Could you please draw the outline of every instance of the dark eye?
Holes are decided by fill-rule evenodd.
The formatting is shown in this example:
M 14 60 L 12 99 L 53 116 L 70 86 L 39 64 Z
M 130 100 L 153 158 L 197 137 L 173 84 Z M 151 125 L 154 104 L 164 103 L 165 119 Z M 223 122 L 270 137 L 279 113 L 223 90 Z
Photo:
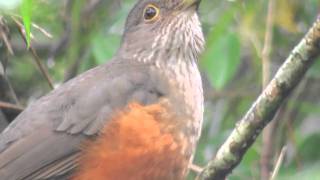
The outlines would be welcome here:
M 159 8 L 158 8 L 155 6 L 151 4 L 149 4 L 149 6 L 148 4 L 144 10 L 144 19 L 147 21 L 151 21 L 157 18 L 159 14 Z

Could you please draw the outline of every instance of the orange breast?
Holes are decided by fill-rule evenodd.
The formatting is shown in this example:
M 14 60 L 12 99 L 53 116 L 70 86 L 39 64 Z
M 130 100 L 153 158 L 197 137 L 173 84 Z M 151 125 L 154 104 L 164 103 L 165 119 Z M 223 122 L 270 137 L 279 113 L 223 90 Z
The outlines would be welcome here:
M 79 169 L 75 174 L 73 180 L 120 180 L 149 179 L 151 180 L 176 179 L 174 180 L 183 179 L 184 173 L 189 161 L 181 154 L 181 147 L 173 132 L 174 128 L 169 128 L 168 123 L 174 121 L 163 106 L 159 105 L 141 106 L 137 104 L 131 104 L 127 111 L 119 113 L 106 125 L 101 134 L 94 142 L 88 142 L 85 144 L 84 153 L 81 160 Z

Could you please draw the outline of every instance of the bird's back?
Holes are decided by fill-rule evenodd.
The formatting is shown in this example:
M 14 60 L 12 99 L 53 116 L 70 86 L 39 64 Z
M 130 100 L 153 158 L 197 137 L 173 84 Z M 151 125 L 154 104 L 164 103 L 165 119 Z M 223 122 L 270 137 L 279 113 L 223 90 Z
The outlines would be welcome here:
M 59 176 L 69 169 L 73 169 L 77 163 L 80 146 L 84 139 L 90 138 L 94 138 L 103 127 L 106 121 L 110 119 L 113 113 L 122 109 L 126 106 L 129 101 L 145 104 L 151 104 L 156 102 L 162 92 L 158 92 L 157 87 L 151 84 L 148 65 L 113 62 L 97 67 L 79 76 L 50 93 L 32 104 L 15 119 L 13 123 L 8 126 L 0 136 L 0 177 L 7 180 L 26 179 L 35 179 L 35 177 L 47 178 L 52 177 Z

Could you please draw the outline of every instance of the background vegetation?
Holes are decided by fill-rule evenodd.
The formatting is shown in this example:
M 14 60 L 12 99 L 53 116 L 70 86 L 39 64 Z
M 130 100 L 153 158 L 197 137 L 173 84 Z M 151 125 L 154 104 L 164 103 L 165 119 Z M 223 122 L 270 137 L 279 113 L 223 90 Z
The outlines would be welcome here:
M 298 43 L 317 16 L 320 6 L 319 0 L 276 0 L 272 6 L 268 0 L 245 1 L 241 0 L 236 1 L 202 0 L 200 11 L 203 28 L 207 41 L 207 47 L 202 57 L 200 64 L 205 86 L 206 109 L 202 137 L 199 143 L 194 163 L 203 167 L 227 137 L 237 122 L 244 114 L 261 91 L 263 86 L 286 58 L 296 43 Z M 15 107 L 0 103 L 0 127 L 4 127 L 6 122 L 11 121 L 20 111 L 24 107 L 41 96 L 49 92 L 51 88 L 48 84 L 48 79 L 52 80 L 54 86 L 58 86 L 65 81 L 92 67 L 106 62 L 118 48 L 125 19 L 135 0 L 63 0 L 59 1 L 51 0 L 0 0 L 0 101 L 10 103 Z M 286 145 L 285 158 L 278 175 L 278 179 L 320 179 L 320 153 L 319 149 L 320 135 L 320 60 L 310 71 L 299 86 L 280 110 L 271 129 L 271 133 L 264 133 L 265 139 L 260 138 L 246 155 L 242 162 L 230 176 L 230 180 L 255 179 L 266 179 L 265 168 L 260 169 L 262 153 L 270 152 L 267 161 L 262 161 L 262 167 L 270 167 L 271 172 L 282 148 Z M 49 78 L 45 78 L 39 69 L 34 56 L 27 48 L 19 29 L 19 23 L 26 25 L 26 40 L 37 53 L 41 63 L 48 69 Z M 9 94 L 5 93 L 5 89 L 11 89 Z M 267 23 L 267 16 L 273 20 Z M 6 44 L 4 37 L 9 38 Z

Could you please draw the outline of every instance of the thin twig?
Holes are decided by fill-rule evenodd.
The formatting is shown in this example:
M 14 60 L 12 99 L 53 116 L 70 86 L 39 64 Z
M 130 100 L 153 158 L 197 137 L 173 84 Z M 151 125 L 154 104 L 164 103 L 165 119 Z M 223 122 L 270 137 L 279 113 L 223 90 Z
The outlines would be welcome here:
M 48 71 L 43 64 L 42 64 L 40 59 L 35 50 L 32 46 L 30 46 L 30 50 L 35 60 L 35 61 L 41 72 L 44 76 L 47 81 L 50 88 L 53 89 L 54 89 L 54 86 Z
M 54 86 L 48 71 L 44 65 L 42 63 L 34 48 L 30 45 L 29 49 L 31 53 L 34 58 L 33 58 L 35 61 L 42 74 L 45 78 L 46 79 L 48 84 L 51 89 L 54 89 Z M 12 18 L 17 25 L 18 27 L 18 29 L 22 37 L 26 44 L 27 44 L 26 38 L 25 34 L 23 30 L 24 28 L 22 24 L 16 19 L 13 16 Z
M 270 180 L 275 180 L 277 175 L 278 175 L 279 170 L 281 166 L 287 150 L 287 148 L 285 145 L 282 149 L 276 164 L 271 176 Z
M 11 109 L 19 111 L 23 111 L 24 109 L 24 108 L 18 105 L 13 104 L 1 101 L 0 102 L 0 109 Z
M 293 147 L 296 151 L 296 153 L 295 157 L 294 157 L 297 168 L 297 170 L 301 170 L 302 166 L 302 161 L 299 152 L 297 149 L 298 144 L 296 138 L 294 128 L 292 127 L 296 118 L 293 117 L 297 117 L 297 113 L 298 113 L 297 109 L 299 109 L 302 105 L 303 104 L 298 102 L 300 102 L 299 99 L 301 99 L 304 95 L 303 93 L 306 88 L 308 83 L 308 79 L 306 79 L 301 82 L 301 84 L 297 88 L 294 93 L 290 98 L 290 101 L 293 102 L 297 102 L 294 107 L 288 108 L 287 108 L 285 113 L 284 111 L 284 115 L 280 118 L 284 120 L 283 124 L 278 127 L 285 128 L 285 132 L 289 140 Z
M 296 163 L 296 168 L 297 170 L 301 170 L 303 165 L 302 164 L 301 156 L 299 151 L 297 150 L 298 148 L 296 137 L 294 132 L 295 132 L 294 128 L 290 122 L 291 121 L 286 121 L 287 136 L 288 136 L 289 141 L 293 146 L 293 147 L 296 151 L 296 153 L 294 157 L 295 165 Z
M 10 42 L 10 31 L 8 25 L 7 25 L 4 17 L 2 16 L 0 16 L 0 34 L 2 38 L 2 40 L 4 43 L 6 47 L 5 52 L 1 55 L 0 69 L 0 90 L 1 88 L 0 94 L 0 98 L 3 100 L 11 102 L 20 105 L 20 104 L 16 95 L 9 81 L 8 80 L 6 73 L 6 66 L 8 62 L 9 58 L 8 57 L 9 54 L 14 55 L 14 53 L 12 49 L 12 46 Z
M 265 35 L 264 46 L 262 52 L 262 56 L 263 74 L 263 88 L 265 88 L 268 84 L 270 80 L 270 62 L 271 64 L 270 58 L 272 46 L 273 36 L 274 17 L 274 4 L 275 6 L 274 0 L 269 0 L 268 9 L 267 19 L 266 26 L 266 31 Z
M 6 31 L 5 33 L 6 30 L 4 21 L 3 16 L 0 16 L 0 32 L 1 38 L 2 38 L 4 43 L 7 48 L 8 52 L 12 55 L 14 55 L 14 51 L 13 50 L 10 41 L 9 43 L 9 38 L 7 36 Z
M 274 15 L 274 11 L 275 1 L 273 0 L 269 0 L 268 6 L 268 10 L 266 26 L 266 30 L 263 50 L 262 51 L 262 87 L 265 88 L 268 84 L 270 82 L 271 74 L 271 60 L 270 55 L 271 57 L 272 43 L 273 37 Z M 263 130 L 262 137 L 262 148 L 260 160 L 261 168 L 261 180 L 265 180 L 269 179 L 272 164 L 271 162 L 273 158 L 274 144 L 274 137 L 276 133 L 277 123 L 278 118 L 274 118 L 267 127 Z
M 32 23 L 31 26 L 32 24 L 32 28 L 33 26 L 36 30 L 37 29 L 47 37 L 51 39 L 53 38 L 52 34 L 51 34 L 43 28 L 36 24 Z
M 3 40 L 3 41 L 7 48 L 8 52 L 12 55 L 14 55 L 14 53 L 11 45 L 10 42 L 9 42 L 7 37 L 5 33 L 1 30 L 0 29 L 0 34 Z
M 1 100 L 7 100 L 11 102 L 13 102 L 18 105 L 20 105 L 20 103 L 16 94 L 10 82 L 7 77 L 6 73 L 5 72 L 2 74 L 0 74 L 0 87 L 2 92 L 0 94 L 1 98 L 4 98 Z M 1 68 L 2 66 L 2 64 L 0 64 Z
M 200 174 L 203 170 L 203 168 L 194 164 L 190 164 L 189 167 L 189 169 L 197 173 L 198 174 Z
M 35 23 L 31 23 L 31 26 L 38 30 L 40 32 L 45 36 L 51 39 L 53 38 L 53 35 L 43 28 L 39 26 L 39 25 Z M 17 19 L 22 20 L 22 17 L 19 15 L 11 13 L 5 13 L 12 18 L 16 18 L 14 19 L 19 18 Z M 32 33 L 31 36 L 33 37 Z
M 320 16 L 306 35 L 298 45 L 294 49 L 285 62 L 278 71 L 273 79 L 262 93 L 253 104 L 246 114 L 241 120 L 228 138 L 218 151 L 215 158 L 208 163 L 201 175 L 199 179 L 212 180 L 218 180 L 225 179 L 228 174 L 238 165 L 246 152 L 254 142 L 263 129 L 272 119 L 281 105 L 302 79 L 306 72 L 315 61 L 320 54 Z
M 266 31 L 265 36 L 264 47 L 262 53 L 262 68 L 263 76 L 262 74 L 263 80 L 263 88 L 265 88 L 268 84 L 270 80 L 271 76 L 271 61 L 270 59 L 273 41 L 274 14 L 274 10 L 275 2 L 274 0 L 269 0 L 268 7 L 268 11 L 266 23 Z M 262 139 L 263 144 L 262 147 L 260 163 L 261 167 L 261 180 L 265 180 L 269 179 L 270 175 L 271 166 L 271 162 L 273 158 L 274 146 L 274 138 L 277 126 L 277 121 L 279 120 L 278 118 L 274 118 L 274 120 L 270 122 L 270 124 L 264 129 Z

